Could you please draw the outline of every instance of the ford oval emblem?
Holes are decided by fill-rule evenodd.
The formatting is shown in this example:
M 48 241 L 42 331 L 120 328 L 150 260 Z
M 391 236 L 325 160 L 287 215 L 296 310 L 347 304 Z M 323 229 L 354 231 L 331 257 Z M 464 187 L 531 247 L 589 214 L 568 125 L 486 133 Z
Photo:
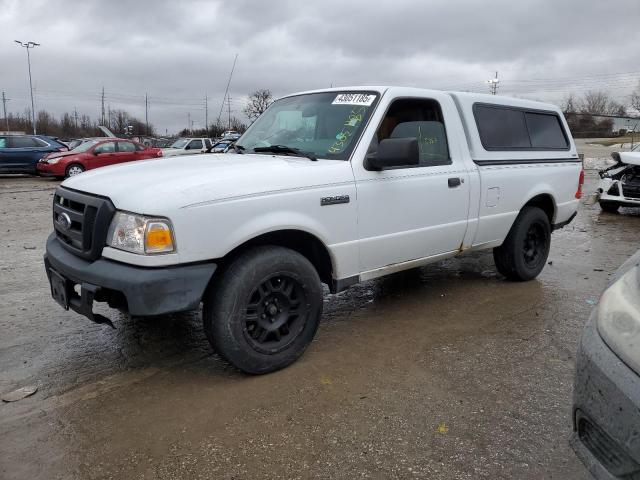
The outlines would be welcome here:
M 57 222 L 61 229 L 66 231 L 70 229 L 72 223 L 70 218 L 68 214 L 63 212 L 63 213 L 58 214 L 57 218 Z

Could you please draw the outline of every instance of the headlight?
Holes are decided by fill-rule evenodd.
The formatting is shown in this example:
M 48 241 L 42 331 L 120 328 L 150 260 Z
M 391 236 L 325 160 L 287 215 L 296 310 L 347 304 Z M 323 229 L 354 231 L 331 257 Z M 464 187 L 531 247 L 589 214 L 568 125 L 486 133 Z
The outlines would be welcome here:
M 138 254 L 151 254 L 170 253 L 175 251 L 175 242 L 171 223 L 168 219 L 162 218 L 148 217 L 127 212 L 118 211 L 114 216 L 107 234 L 107 244 L 112 247 Z
M 605 291 L 598 306 L 598 331 L 609 347 L 631 368 L 640 374 L 640 285 L 637 268 L 631 268 Z
M 43 160 L 43 161 L 49 164 L 56 164 L 60 161 L 62 157 L 56 157 L 58 158 L 44 159 Z

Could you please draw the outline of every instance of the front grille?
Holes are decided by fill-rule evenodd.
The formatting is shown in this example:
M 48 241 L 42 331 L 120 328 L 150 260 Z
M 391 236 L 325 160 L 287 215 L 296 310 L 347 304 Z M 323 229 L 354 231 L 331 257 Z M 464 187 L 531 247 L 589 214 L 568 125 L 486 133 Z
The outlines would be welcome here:
M 640 470 L 640 466 L 620 447 L 618 443 L 614 440 L 598 426 L 583 416 L 578 419 L 578 434 L 581 441 L 602 464 L 608 471 L 614 475 L 630 479 L 636 479 Z
M 106 241 L 107 231 L 115 210 L 111 201 L 107 198 L 58 187 L 54 195 L 53 208 L 53 222 L 56 235 L 66 249 L 83 258 L 93 260 L 99 258 Z
M 624 184 L 623 182 L 622 187 L 623 196 L 627 198 L 640 198 L 640 184 Z

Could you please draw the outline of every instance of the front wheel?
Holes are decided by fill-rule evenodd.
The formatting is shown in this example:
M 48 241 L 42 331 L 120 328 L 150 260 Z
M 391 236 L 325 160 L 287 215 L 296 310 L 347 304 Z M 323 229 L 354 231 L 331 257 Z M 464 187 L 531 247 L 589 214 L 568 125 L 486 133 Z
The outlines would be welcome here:
M 611 213 L 617 213 L 619 209 L 620 205 L 616 202 L 603 200 L 600 200 L 599 203 L 601 209 L 606 212 Z
M 545 212 L 537 207 L 526 207 L 521 210 L 503 244 L 493 250 L 494 261 L 499 272 L 509 280 L 520 281 L 526 281 L 537 277 L 544 267 L 550 250 L 551 229 L 549 220 Z
M 304 256 L 290 249 L 272 246 L 261 246 L 250 250 L 235 259 L 212 284 L 205 295 L 203 313 L 204 328 L 208 339 L 215 350 L 240 370 L 252 374 L 263 374 L 286 367 L 300 357 L 314 337 L 322 314 L 323 294 L 319 277 L 314 267 Z
M 69 178 L 70 177 L 75 176 L 85 171 L 85 169 L 82 165 L 78 164 L 70 164 L 66 169 L 65 174 L 65 178 Z

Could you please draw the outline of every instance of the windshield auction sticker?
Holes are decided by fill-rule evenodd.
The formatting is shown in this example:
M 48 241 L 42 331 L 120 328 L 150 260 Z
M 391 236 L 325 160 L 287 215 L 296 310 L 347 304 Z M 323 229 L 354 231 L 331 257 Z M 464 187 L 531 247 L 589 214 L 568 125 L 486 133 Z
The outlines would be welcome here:
M 352 105 L 371 106 L 377 96 L 373 94 L 351 93 L 343 93 L 338 95 L 337 95 L 332 104 L 335 105 Z

